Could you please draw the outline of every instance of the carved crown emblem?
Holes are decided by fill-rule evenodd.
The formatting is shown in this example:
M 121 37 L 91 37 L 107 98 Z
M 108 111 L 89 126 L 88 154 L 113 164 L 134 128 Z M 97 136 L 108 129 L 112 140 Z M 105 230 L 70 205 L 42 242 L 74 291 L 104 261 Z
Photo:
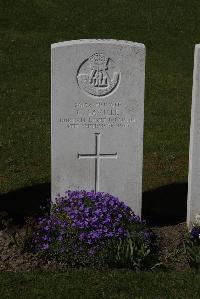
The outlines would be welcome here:
M 89 57 L 90 67 L 93 70 L 106 70 L 107 68 L 108 58 L 106 57 L 104 57 L 104 55 L 100 53 L 97 53 L 93 54 L 93 55 Z
M 87 59 L 82 63 L 78 70 L 77 79 L 79 87 L 85 92 L 89 95 L 98 97 L 107 96 L 116 89 L 119 84 L 120 78 L 120 72 L 113 60 L 98 52 L 96 52 Z

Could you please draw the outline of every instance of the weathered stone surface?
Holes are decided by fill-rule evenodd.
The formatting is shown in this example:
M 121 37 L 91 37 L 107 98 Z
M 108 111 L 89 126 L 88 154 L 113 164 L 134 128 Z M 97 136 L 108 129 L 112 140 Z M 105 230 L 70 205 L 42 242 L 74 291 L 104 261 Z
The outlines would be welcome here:
M 143 138 L 145 58 L 145 45 L 126 41 L 108 40 L 78 40 L 58 43 L 52 45 L 52 201 L 57 194 L 69 189 L 82 189 L 108 192 L 118 197 L 132 207 L 137 214 L 141 214 L 142 182 Z
M 191 118 L 190 137 L 189 165 L 188 188 L 188 194 L 187 217 L 187 222 L 189 226 L 195 219 L 195 215 L 200 214 L 200 44 L 195 47 L 194 63 L 193 80 L 192 104 Z

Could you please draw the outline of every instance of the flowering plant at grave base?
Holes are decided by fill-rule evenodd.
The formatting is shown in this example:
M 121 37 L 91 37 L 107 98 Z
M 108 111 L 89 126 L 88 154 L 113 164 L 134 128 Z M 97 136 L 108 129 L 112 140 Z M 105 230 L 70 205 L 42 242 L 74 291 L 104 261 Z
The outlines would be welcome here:
M 197 214 L 195 218 L 195 222 L 193 224 L 192 228 L 190 232 L 190 239 L 194 241 L 194 242 L 198 242 L 200 246 L 200 214 Z
M 185 247 L 189 263 L 193 268 L 200 269 L 200 215 L 199 213 L 196 217 L 195 221 L 192 226 L 192 228 L 189 233 L 189 237 L 187 241 L 185 243 Z
M 139 216 L 135 215 L 131 208 L 127 206 L 117 198 L 109 194 L 101 192 L 96 193 L 93 191 L 89 192 L 85 191 L 67 191 L 65 196 L 58 196 L 55 200 L 55 204 L 52 205 L 52 214 L 43 218 L 39 218 L 36 231 L 34 232 L 32 240 L 32 247 L 35 252 L 39 252 L 48 258 L 52 258 L 56 260 L 75 265 L 80 264 L 85 264 L 98 262 L 102 263 L 111 261 L 115 264 L 119 260 L 119 255 L 124 253 L 117 246 L 126 240 L 132 240 L 132 246 L 130 248 L 130 255 L 133 255 L 133 245 L 137 242 L 138 250 L 142 249 L 144 252 L 144 259 L 149 255 L 152 239 L 152 233 L 147 230 L 145 222 L 140 220 Z M 111 258 L 112 252 L 118 256 L 116 259 Z M 142 260 L 142 255 L 140 251 L 139 259 Z M 123 264 L 121 258 L 120 263 Z
M 195 222 L 194 223 L 195 225 L 200 227 L 200 214 L 197 214 L 195 218 Z

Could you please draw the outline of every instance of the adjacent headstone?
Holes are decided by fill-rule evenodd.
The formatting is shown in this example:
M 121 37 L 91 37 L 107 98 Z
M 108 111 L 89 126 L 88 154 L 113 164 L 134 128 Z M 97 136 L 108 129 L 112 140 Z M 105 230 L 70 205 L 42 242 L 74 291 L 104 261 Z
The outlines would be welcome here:
M 134 209 L 135 213 L 141 215 L 142 183 L 143 139 L 145 59 L 145 45 L 128 41 L 106 40 L 78 40 L 58 43 L 52 45 L 52 201 L 58 195 L 69 189 L 74 190 L 92 190 L 110 193 L 119 198 Z
M 187 217 L 187 222 L 189 226 L 195 220 L 195 216 L 200 213 L 200 44 L 195 46 L 194 62 L 193 81 L 192 104 L 191 118 L 190 137 L 189 163 L 188 189 L 188 194 Z

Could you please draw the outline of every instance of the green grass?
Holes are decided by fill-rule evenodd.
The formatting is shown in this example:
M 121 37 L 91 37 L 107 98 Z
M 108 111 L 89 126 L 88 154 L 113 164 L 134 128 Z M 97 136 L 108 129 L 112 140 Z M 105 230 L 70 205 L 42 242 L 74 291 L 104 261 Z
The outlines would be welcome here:
M 181 299 L 199 299 L 200 295 L 200 274 L 196 274 L 192 272 L 186 273 L 187 272 L 167 273 L 155 272 L 154 274 L 146 272 L 142 273 L 135 273 L 127 270 L 99 271 L 70 270 L 70 271 L 63 273 L 38 272 L 32 273 L 2 273 L 0 276 L 0 295 L 1 299 L 6 299 L 10 298 L 15 299 L 25 298 L 32 299 L 52 298 L 61 299 L 71 298 L 83 299 L 106 298 L 120 299 L 124 298 L 131 299 L 161 299 L 166 299 L 170 298 Z
M 0 159 L 0 192 L 5 192 L 26 186 L 50 181 L 50 44 L 65 40 L 85 38 L 109 38 L 130 40 L 144 43 L 147 49 L 146 66 L 145 114 L 144 147 L 144 164 L 143 187 L 144 191 L 175 182 L 187 182 L 190 115 L 194 43 L 199 43 L 200 29 L 200 4 L 198 0 L 144 0 L 116 0 L 104 1 L 82 0 L 52 1 L 38 0 L 26 1 L 22 0 L 16 1 L 7 0 L 0 3 L 0 38 L 1 42 L 0 61 L 1 73 L 0 82 L 1 86 L 0 101 L 2 106 L 0 110 L 1 128 Z
M 125 270 L 102 271 L 82 270 L 73 270 L 63 273 L 37 272 L 25 274 L 23 273 L 2 273 L 0 276 L 0 295 L 1 299 L 13 298 L 11 299 L 30 298 L 39 299 L 44 298 L 55 299 L 68 298 L 86 299 L 103 298 L 124 298 L 145 299 L 172 298 L 189 299 L 187 298 L 198 299 L 200 296 L 200 274 L 195 274 L 194 272 L 163 273 L 159 272 L 151 273 L 146 272 L 142 273 L 136 273 Z

